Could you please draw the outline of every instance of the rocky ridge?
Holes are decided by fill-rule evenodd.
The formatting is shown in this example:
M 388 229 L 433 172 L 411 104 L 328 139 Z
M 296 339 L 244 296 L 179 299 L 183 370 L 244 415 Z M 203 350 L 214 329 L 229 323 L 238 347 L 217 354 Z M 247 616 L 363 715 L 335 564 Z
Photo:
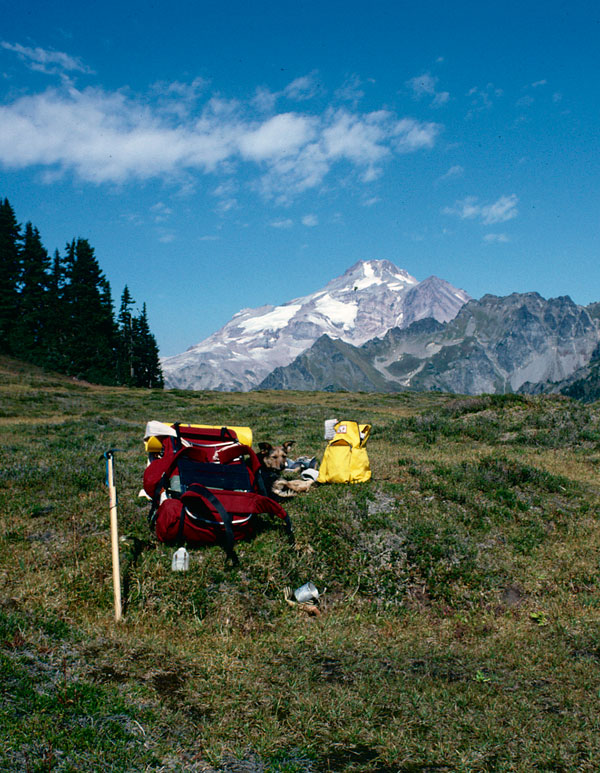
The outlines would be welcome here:
M 589 364 L 600 339 L 598 324 L 590 313 L 567 297 L 546 300 L 536 293 L 515 294 L 505 297 L 486 295 L 480 300 L 471 300 L 461 308 L 455 318 L 442 324 L 432 319 L 422 319 L 403 329 L 395 328 L 359 347 L 334 342 L 323 337 L 287 367 L 275 369 L 261 384 L 261 388 L 282 389 L 332 389 L 377 391 L 436 390 L 469 394 L 531 391 L 533 386 L 564 382 Z
M 421 319 L 430 318 L 443 322 L 453 319 L 470 296 L 435 276 L 419 282 L 412 276 L 387 260 L 360 261 L 316 292 L 280 305 L 241 310 L 217 332 L 180 354 L 163 359 L 161 364 L 167 388 L 210 389 L 225 391 L 246 391 L 257 386 L 275 369 L 287 366 L 323 336 L 357 347 L 374 338 L 383 336 L 392 328 L 402 329 Z

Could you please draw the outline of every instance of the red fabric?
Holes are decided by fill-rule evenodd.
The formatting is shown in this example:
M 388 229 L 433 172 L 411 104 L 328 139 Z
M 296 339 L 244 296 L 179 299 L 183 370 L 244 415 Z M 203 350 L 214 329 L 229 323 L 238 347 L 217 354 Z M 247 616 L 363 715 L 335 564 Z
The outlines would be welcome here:
M 180 499 L 167 499 L 158 507 L 156 523 L 156 535 L 159 542 L 172 543 L 178 540 L 181 520 L 182 508 L 186 507 L 199 516 L 200 520 L 194 519 L 185 514 L 182 539 L 190 545 L 213 545 L 223 538 L 224 532 L 220 516 L 211 503 L 198 493 L 188 492 Z M 239 540 L 247 538 L 254 532 L 251 520 L 246 520 L 249 514 L 270 513 L 284 519 L 286 515 L 285 510 L 277 503 L 262 495 L 243 492 L 224 492 L 218 491 L 218 499 L 232 516 L 234 539 Z M 214 520 L 214 527 L 210 522 L 211 516 Z
M 191 546 L 208 545 L 213 545 L 222 540 L 224 536 L 224 529 L 220 521 L 220 517 L 215 517 L 214 525 L 210 523 L 211 511 L 206 511 L 205 519 L 197 520 L 190 517 L 187 512 L 184 516 L 183 532 L 181 536 L 182 540 Z M 159 541 L 165 543 L 176 543 L 180 537 L 180 527 L 182 510 L 186 506 L 182 501 L 174 499 L 167 499 L 158 508 L 156 523 L 156 534 Z M 251 521 L 237 522 L 234 514 L 233 519 L 233 528 L 234 540 L 246 539 L 252 535 L 254 530 Z
M 227 512 L 231 514 L 233 518 L 250 514 L 270 513 L 283 519 L 287 518 L 287 513 L 277 502 L 257 493 L 234 491 L 213 491 L 213 493 L 221 503 Z M 182 495 L 181 500 L 193 511 L 195 504 L 204 503 L 218 520 L 221 520 L 216 510 L 208 500 L 200 494 L 193 491 L 189 491 Z
M 144 472 L 143 485 L 145 491 L 149 497 L 153 498 L 157 488 L 166 472 L 170 476 L 175 472 L 177 460 L 180 456 L 184 455 L 189 458 L 202 463 L 212 463 L 215 455 L 211 448 L 190 446 L 184 447 L 175 453 L 172 438 L 166 438 L 164 444 L 164 451 L 162 456 L 150 463 Z M 237 444 L 216 451 L 217 460 L 223 464 L 237 464 L 236 460 L 244 456 L 249 457 L 249 468 L 251 475 L 251 482 L 254 486 L 254 480 L 260 463 L 254 451 L 248 446 Z
M 227 428 L 224 433 L 222 428 L 196 427 L 179 425 L 180 437 L 192 443 L 211 443 L 215 445 L 237 441 L 237 435 L 234 430 Z
M 163 455 L 150 463 L 145 469 L 143 479 L 143 489 L 150 498 L 154 498 L 155 492 L 165 473 L 174 460 L 175 454 L 171 440 L 171 438 L 166 438 L 163 443 Z

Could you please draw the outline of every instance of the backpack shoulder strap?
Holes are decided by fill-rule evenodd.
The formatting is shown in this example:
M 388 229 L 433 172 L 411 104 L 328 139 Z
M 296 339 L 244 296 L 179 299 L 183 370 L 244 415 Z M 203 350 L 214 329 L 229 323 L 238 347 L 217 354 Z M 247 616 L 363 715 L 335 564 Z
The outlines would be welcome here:
M 211 504 L 221 518 L 225 531 L 225 550 L 234 565 L 239 565 L 239 560 L 234 550 L 234 539 L 232 517 L 212 491 L 201 484 L 197 483 L 192 483 L 188 490 L 190 492 L 199 495 Z M 183 521 L 179 529 L 182 531 L 183 525 Z

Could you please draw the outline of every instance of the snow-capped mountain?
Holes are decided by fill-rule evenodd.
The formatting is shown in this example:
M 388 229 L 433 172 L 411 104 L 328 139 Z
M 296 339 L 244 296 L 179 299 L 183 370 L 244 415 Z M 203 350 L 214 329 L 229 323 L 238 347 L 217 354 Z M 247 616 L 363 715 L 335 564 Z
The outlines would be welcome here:
M 163 359 L 162 365 L 166 386 L 172 388 L 247 391 L 260 383 L 274 368 L 287 365 L 323 335 L 357 345 L 385 334 L 390 328 L 406 326 L 418 319 L 433 317 L 441 322 L 453 319 L 470 296 L 434 276 L 420 282 L 385 259 L 357 262 L 341 276 L 333 279 L 321 290 L 278 306 L 266 306 L 240 311 L 221 329 L 183 353 Z
M 557 392 L 574 388 L 574 395 L 595 397 L 597 387 L 594 374 L 600 353 L 600 328 L 593 307 L 578 306 L 567 296 L 545 300 L 536 292 L 500 297 L 488 294 L 464 305 L 454 319 L 443 325 L 433 319 L 422 319 L 403 329 L 391 329 L 385 336 L 370 341 L 359 347 L 324 336 L 288 366 L 275 369 L 260 385 L 261 389 L 326 390 L 393 392 L 406 390 L 451 392 L 469 394 L 518 392 Z

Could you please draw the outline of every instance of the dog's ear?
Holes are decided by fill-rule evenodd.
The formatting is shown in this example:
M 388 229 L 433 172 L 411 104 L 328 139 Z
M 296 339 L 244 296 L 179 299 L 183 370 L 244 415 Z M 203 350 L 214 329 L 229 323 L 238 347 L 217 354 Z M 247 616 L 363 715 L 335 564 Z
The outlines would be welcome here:
M 269 454 L 273 449 L 272 445 L 270 443 L 266 442 L 260 442 L 258 445 L 260 453 L 265 454 Z
M 290 448 L 295 444 L 295 440 L 291 440 L 283 443 L 282 446 L 287 455 Z

